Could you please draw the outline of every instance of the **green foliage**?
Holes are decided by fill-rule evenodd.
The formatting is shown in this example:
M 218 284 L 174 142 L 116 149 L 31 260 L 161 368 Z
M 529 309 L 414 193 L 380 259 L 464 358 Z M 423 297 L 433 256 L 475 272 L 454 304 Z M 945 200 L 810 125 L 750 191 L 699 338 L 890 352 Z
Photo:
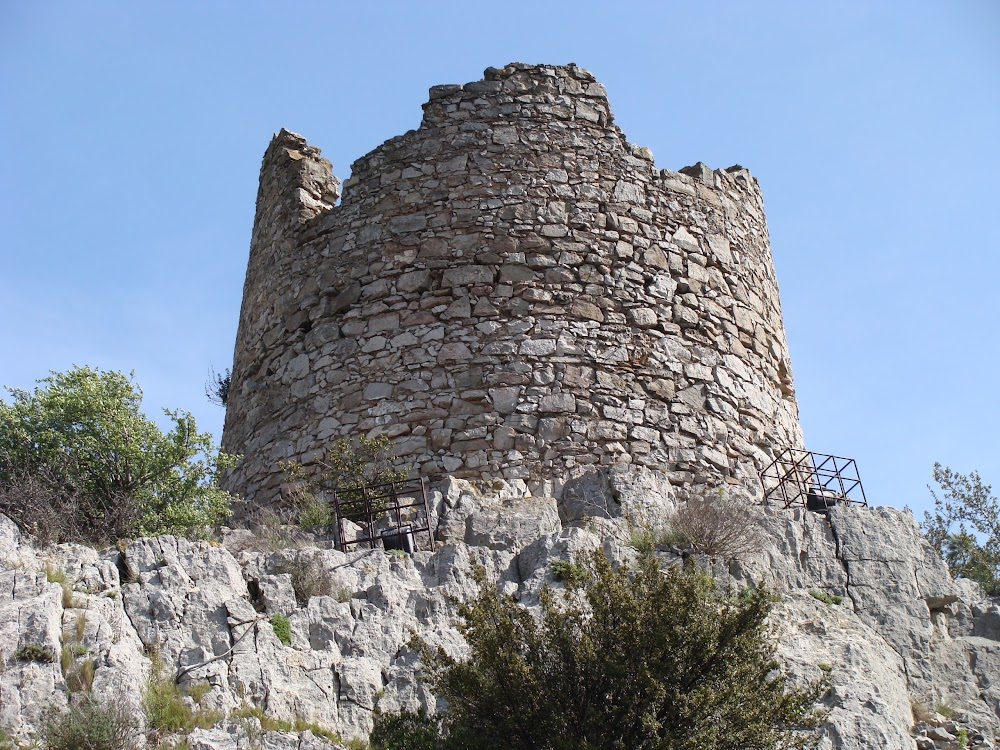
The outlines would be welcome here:
M 641 554 L 646 555 L 654 554 L 658 539 L 652 529 L 648 528 L 634 528 L 631 532 L 629 544 Z
M 63 645 L 60 660 L 61 667 L 64 675 L 72 668 L 73 662 L 77 657 L 85 655 L 89 653 L 89 649 L 84 645 L 80 643 L 72 643 Z
M 189 705 L 177 684 L 169 677 L 162 675 L 163 663 L 154 657 L 154 669 L 143 698 L 148 723 L 152 729 L 166 733 L 189 732 L 196 728 L 209 728 L 224 716 L 216 710 Z
M 342 489 L 356 488 L 360 486 L 404 481 L 408 475 L 408 471 L 395 468 L 391 441 L 387 436 L 381 435 L 373 438 L 358 437 L 354 439 L 346 438 L 338 439 L 328 448 L 323 462 L 321 479 L 333 486 Z
M 28 643 L 18 646 L 14 653 L 14 657 L 19 660 L 26 661 L 31 661 L 43 663 L 51 663 L 55 661 L 56 657 L 53 651 L 49 648 L 40 644 L 32 643 Z
M 817 667 L 823 672 L 828 673 L 832 672 L 833 668 L 831 664 L 825 662 L 817 663 Z
M 233 717 L 246 719 L 251 718 L 256 719 L 264 731 L 301 732 L 310 731 L 316 736 L 327 740 L 335 744 L 344 744 L 340 735 L 315 723 L 306 721 L 298 717 L 291 721 L 270 717 L 262 708 L 252 705 L 244 705 L 231 712 Z M 359 744 L 355 741 L 348 741 L 347 746 L 364 748 L 368 745 L 363 742 Z
M 570 561 L 560 560 L 554 560 L 550 564 L 557 580 L 564 583 L 569 588 L 579 588 L 587 582 L 588 577 L 586 568 L 582 565 Z
M 424 713 L 403 712 L 398 714 L 376 714 L 373 730 L 369 739 L 373 750 L 436 750 L 445 745 L 441 716 L 429 717 Z M 453 741 L 451 747 L 455 746 Z
M 322 457 L 317 457 L 308 468 L 297 462 L 279 462 L 279 468 L 285 472 L 287 482 L 294 487 L 290 497 L 300 514 L 300 524 L 306 525 L 301 516 L 303 510 L 312 507 L 321 491 L 337 490 L 344 515 L 351 515 L 362 510 L 362 497 L 360 489 L 365 486 L 402 482 L 408 477 L 408 470 L 396 469 L 391 440 L 385 435 L 373 437 L 341 438 L 333 442 Z M 373 508 L 377 513 L 381 508 Z
M 203 681 L 188 685 L 187 690 L 187 694 L 196 703 L 200 703 L 203 698 L 212 690 L 211 682 Z
M 827 688 L 824 681 L 793 689 L 774 658 L 775 646 L 765 621 L 774 603 L 764 590 L 755 590 L 745 600 L 720 591 L 710 576 L 692 568 L 661 571 L 652 555 L 641 556 L 636 568 L 614 568 L 600 550 L 578 560 L 584 579 L 578 589 L 542 590 L 539 619 L 486 582 L 484 571 L 477 571 L 480 595 L 460 608 L 460 629 L 470 647 L 470 659 L 461 662 L 426 648 L 422 655 L 434 690 L 450 704 L 434 746 L 430 742 L 435 730 L 430 720 L 404 716 L 379 731 L 413 737 L 413 747 L 558 750 L 612 749 L 647 750 L 755 749 L 804 746 L 821 717 L 813 705 Z M 397 738 L 395 747 L 411 747 Z
M 115 698 L 105 704 L 99 703 L 88 695 L 84 700 L 77 702 L 65 712 L 51 716 L 42 731 L 43 746 L 48 750 L 123 750 L 132 747 L 139 728 L 123 698 Z
M 843 601 L 843 597 L 818 590 L 813 589 L 808 592 L 813 598 L 824 603 L 832 605 L 840 605 Z
M 303 528 L 318 531 L 325 531 L 331 526 L 333 514 L 329 504 L 322 501 L 312 496 L 309 500 L 301 505 L 299 512 L 299 523 Z
M 291 646 L 291 624 L 289 618 L 276 612 L 270 619 L 271 626 L 275 635 L 285 646 Z
M 976 581 L 991 595 L 1000 595 L 1000 503 L 991 493 L 991 486 L 983 483 L 978 472 L 963 475 L 935 462 L 933 477 L 939 488 L 940 495 L 929 487 L 934 501 L 934 512 L 925 512 L 921 527 L 925 536 L 946 561 L 953 575 Z
M 67 584 L 67 577 L 65 571 L 59 568 L 46 564 L 43 569 L 46 575 L 47 582 L 52 583 Z
M 209 379 L 205 387 L 205 394 L 210 402 L 222 407 L 227 407 L 232 377 L 231 369 L 227 368 L 224 373 L 217 373 L 214 368 L 210 368 Z
M 71 693 L 86 692 L 90 692 L 93 686 L 96 667 L 93 658 L 86 658 L 75 663 L 73 668 L 66 676 L 67 687 Z
M 75 626 L 76 642 L 64 643 L 60 656 L 60 667 L 70 693 L 89 692 L 92 688 L 96 667 L 93 658 L 80 659 L 89 654 L 89 649 L 82 642 L 86 619 L 83 615 L 76 619 Z
M 968 748 L 969 738 L 967 730 L 963 729 L 958 729 L 956 733 L 956 742 L 959 750 L 965 750 Z
M 946 702 L 941 702 L 935 705 L 935 712 L 947 719 L 953 719 L 956 714 L 956 710 L 954 706 Z
M 218 472 L 234 463 L 235 457 L 215 452 L 210 435 L 198 432 L 193 416 L 188 412 L 164 410 L 174 426 L 165 433 L 140 411 L 142 392 L 130 377 L 120 372 L 78 367 L 41 379 L 33 392 L 11 388 L 12 403 L 0 402 L 0 490 L 0 510 L 9 513 L 26 532 L 45 534 L 38 526 L 38 514 L 45 511 L 46 497 L 57 513 L 48 518 L 49 526 L 59 521 L 65 525 L 49 535 L 58 540 L 108 542 L 124 535 L 192 534 L 227 517 L 232 497 L 214 484 Z M 15 487 L 32 490 L 32 507 L 17 507 Z

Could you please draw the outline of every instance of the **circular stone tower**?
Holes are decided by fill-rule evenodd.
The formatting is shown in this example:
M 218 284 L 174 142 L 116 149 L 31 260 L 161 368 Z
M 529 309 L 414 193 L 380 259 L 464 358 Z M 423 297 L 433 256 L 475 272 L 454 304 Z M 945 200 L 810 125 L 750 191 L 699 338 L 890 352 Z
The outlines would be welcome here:
M 486 71 L 482 82 L 432 87 L 420 128 L 390 140 L 354 163 L 341 200 L 329 163 L 300 136 L 282 130 L 264 156 L 223 440 L 224 449 L 244 455 L 227 486 L 255 504 L 271 501 L 280 482 L 279 459 L 307 460 L 337 437 L 385 434 L 393 438 L 398 459 L 416 473 L 505 480 L 526 492 L 558 494 L 562 481 L 596 467 L 629 461 L 662 470 L 679 486 L 734 484 L 753 495 L 761 492 L 757 472 L 778 449 L 803 446 L 761 195 L 756 180 L 740 166 L 714 171 L 700 163 L 677 172 L 656 169 L 648 150 L 630 145 L 612 120 L 605 89 L 581 68 L 514 64 Z

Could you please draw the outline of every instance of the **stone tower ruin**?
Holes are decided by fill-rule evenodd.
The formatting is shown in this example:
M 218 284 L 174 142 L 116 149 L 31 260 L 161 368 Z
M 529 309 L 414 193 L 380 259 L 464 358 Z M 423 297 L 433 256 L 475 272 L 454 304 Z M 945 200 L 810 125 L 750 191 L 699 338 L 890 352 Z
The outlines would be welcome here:
M 300 136 L 283 130 L 273 138 L 263 160 L 223 441 L 224 449 L 244 455 L 227 487 L 254 502 L 268 501 L 280 483 L 279 459 L 307 460 L 339 436 L 390 435 L 400 462 L 419 474 L 505 480 L 519 491 L 555 495 L 568 477 L 627 461 L 664 471 L 679 487 L 735 485 L 749 495 L 760 495 L 758 472 L 779 449 L 803 446 L 761 194 L 756 180 L 741 166 L 715 171 L 700 163 L 677 172 L 657 169 L 648 150 L 631 145 L 613 121 L 604 87 L 582 68 L 515 64 L 485 71 L 484 81 L 432 87 L 420 128 L 386 142 L 354 163 L 342 195 L 329 163 Z

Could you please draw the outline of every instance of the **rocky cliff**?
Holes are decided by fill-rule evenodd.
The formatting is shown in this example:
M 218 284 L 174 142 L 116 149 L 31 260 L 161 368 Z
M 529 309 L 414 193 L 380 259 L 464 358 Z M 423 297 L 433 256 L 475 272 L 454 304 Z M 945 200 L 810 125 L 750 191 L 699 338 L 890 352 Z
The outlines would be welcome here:
M 629 560 L 637 553 L 629 544 L 635 529 L 655 524 L 674 505 L 674 492 L 665 476 L 637 467 L 613 467 L 592 474 L 558 499 L 520 496 L 497 482 L 488 489 L 449 477 L 433 493 L 440 543 L 435 551 L 403 555 L 368 549 L 344 554 L 322 544 L 273 549 L 265 539 L 240 530 L 226 533 L 221 542 L 196 542 L 170 537 L 137 540 L 120 550 L 101 552 L 77 545 L 34 549 L 5 518 L 0 518 L 0 726 L 21 742 L 35 738 L 48 713 L 67 706 L 85 660 L 92 663 L 92 691 L 99 699 L 123 701 L 137 713 L 154 670 L 196 696 L 201 709 L 217 711 L 214 725 L 191 731 L 187 745 L 196 750 L 331 747 L 318 728 L 349 738 L 366 738 L 375 710 L 436 708 L 434 696 L 420 683 L 417 654 L 408 646 L 414 633 L 459 655 L 464 645 L 454 626 L 455 602 L 472 596 L 471 568 L 480 565 L 526 606 L 533 606 L 543 585 L 556 585 L 550 563 L 601 544 L 612 560 Z M 820 749 L 951 747 L 946 725 L 917 740 L 910 735 L 922 707 L 949 706 L 972 732 L 973 746 L 990 747 L 1000 729 L 1000 606 L 966 582 L 953 581 L 906 511 L 848 507 L 823 516 L 803 511 L 759 511 L 763 530 L 759 550 L 739 560 L 702 561 L 732 586 L 767 585 L 781 594 L 772 618 L 782 658 L 794 673 L 808 679 L 828 671 L 833 686 L 825 699 L 831 709 Z M 291 631 L 287 646 L 275 633 L 272 616 L 288 616 Z M 24 658 L 28 647 L 53 655 L 53 662 Z M 683 552 L 667 548 L 658 552 L 665 564 Z

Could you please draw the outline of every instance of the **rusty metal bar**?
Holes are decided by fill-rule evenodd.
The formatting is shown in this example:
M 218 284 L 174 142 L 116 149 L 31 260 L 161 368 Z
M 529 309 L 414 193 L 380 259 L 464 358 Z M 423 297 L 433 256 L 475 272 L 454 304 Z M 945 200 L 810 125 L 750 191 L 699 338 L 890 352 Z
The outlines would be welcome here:
M 427 489 L 427 479 L 422 477 L 412 480 L 332 489 L 332 504 L 337 524 L 337 548 L 341 551 L 346 551 L 353 546 L 366 544 L 373 550 L 388 537 L 407 535 L 413 542 L 420 533 L 427 533 L 427 548 L 433 551 L 435 547 Z M 345 520 L 361 526 L 362 536 L 352 540 L 345 540 Z M 381 517 L 388 521 L 388 527 L 376 534 L 376 528 Z M 404 511 L 413 509 L 413 520 L 404 523 Z M 422 506 L 424 515 L 422 524 L 418 512 Z M 413 544 L 407 543 L 411 549 Z
M 806 505 L 811 492 L 818 497 L 823 493 L 832 493 L 827 498 L 835 503 L 868 505 L 855 459 L 812 452 L 801 449 L 786 448 L 778 453 L 772 462 L 759 473 L 764 490 L 763 505 L 774 501 L 786 508 L 799 504 Z

